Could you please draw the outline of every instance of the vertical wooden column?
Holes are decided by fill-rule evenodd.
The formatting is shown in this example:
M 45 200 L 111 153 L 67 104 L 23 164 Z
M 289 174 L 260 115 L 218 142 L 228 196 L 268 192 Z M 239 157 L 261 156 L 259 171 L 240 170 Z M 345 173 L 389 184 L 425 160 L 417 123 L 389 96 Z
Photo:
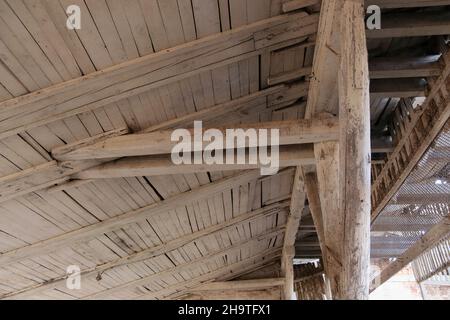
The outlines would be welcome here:
M 365 32 L 364 11 L 364 0 L 344 0 L 342 4 L 340 29 L 341 45 L 341 55 L 338 80 L 340 129 L 339 143 L 340 207 L 340 215 L 343 219 L 344 234 L 342 253 L 342 272 L 340 282 L 340 299 L 367 299 L 369 294 L 370 227 L 370 193 L 371 189 L 370 180 L 370 107 L 368 61 Z

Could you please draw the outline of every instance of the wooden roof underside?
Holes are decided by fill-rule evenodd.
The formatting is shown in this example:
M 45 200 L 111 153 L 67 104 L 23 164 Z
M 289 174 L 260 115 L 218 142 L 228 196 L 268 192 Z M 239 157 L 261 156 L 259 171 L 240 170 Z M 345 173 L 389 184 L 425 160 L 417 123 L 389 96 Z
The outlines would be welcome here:
M 232 170 L 222 166 L 210 171 L 197 167 L 177 169 L 168 160 L 167 155 L 138 154 L 131 147 L 138 142 L 133 134 L 144 133 L 150 149 L 159 131 L 192 125 L 192 121 L 201 119 L 209 127 L 279 121 L 277 125 L 288 125 L 306 117 L 307 99 L 320 7 L 316 4 L 283 15 L 281 0 L 0 0 L 0 167 L 0 297 L 71 299 L 75 298 L 148 299 L 171 298 L 203 282 L 230 279 L 280 260 L 295 175 L 295 163 L 310 165 L 315 162 L 311 144 L 317 138 L 314 132 L 303 131 L 305 145 L 296 149 L 296 145 L 282 149 L 283 169 L 275 176 L 261 177 L 258 170 L 248 167 Z M 426 79 L 441 74 L 437 53 L 442 35 L 450 33 L 450 11 L 427 12 L 450 1 L 411 1 L 378 1 L 389 10 L 384 21 L 391 29 L 367 33 L 372 83 L 371 111 L 373 131 L 373 152 L 382 162 L 394 146 L 387 127 L 401 98 L 425 97 L 428 89 Z M 306 205 L 300 230 L 297 235 L 298 257 L 314 257 L 321 253 L 316 246 L 308 246 L 308 241 L 315 243 L 315 230 Z M 68 290 L 64 284 L 67 265 L 79 265 L 84 275 L 81 290 Z M 66 28 L 65 8 L 71 4 L 80 5 L 83 14 L 82 29 L 74 31 Z M 101 143 L 123 140 L 127 148 L 98 156 Z M 306 125 L 327 126 L 326 135 L 333 135 L 333 125 L 303 120 Z M 408 28 L 410 11 L 414 10 L 414 28 Z M 421 9 L 410 9 L 412 2 Z

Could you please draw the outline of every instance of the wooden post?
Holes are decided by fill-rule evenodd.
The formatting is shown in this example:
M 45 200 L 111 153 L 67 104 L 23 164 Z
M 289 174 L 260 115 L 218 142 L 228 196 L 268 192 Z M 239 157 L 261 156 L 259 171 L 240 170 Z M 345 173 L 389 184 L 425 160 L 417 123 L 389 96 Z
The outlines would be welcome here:
M 344 234 L 342 253 L 342 271 L 338 299 L 368 299 L 369 291 L 370 230 L 370 193 L 371 189 L 370 180 L 370 109 L 369 86 L 368 57 L 366 43 L 363 0 L 346 0 L 342 2 L 340 30 L 341 40 L 341 57 L 338 81 L 339 99 L 340 135 L 339 145 L 340 153 L 339 165 L 340 185 L 340 215 L 343 219 Z

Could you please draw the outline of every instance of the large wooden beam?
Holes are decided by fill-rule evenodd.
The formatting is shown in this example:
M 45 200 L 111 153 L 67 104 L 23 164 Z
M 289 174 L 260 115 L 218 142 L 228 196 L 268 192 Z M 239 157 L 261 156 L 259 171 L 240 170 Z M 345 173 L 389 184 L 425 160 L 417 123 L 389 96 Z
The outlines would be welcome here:
M 399 257 L 385 268 L 377 277 L 372 280 L 370 291 L 374 290 L 392 277 L 416 258 L 426 251 L 434 246 L 439 241 L 450 233 L 450 216 L 445 216 L 442 221 L 429 230 L 423 237 L 410 247 Z
M 340 1 L 336 0 L 331 0 L 327 1 L 322 1 L 320 13 L 318 30 L 311 77 L 305 117 L 310 118 L 317 113 L 326 112 L 332 113 L 336 115 L 338 110 L 338 104 L 337 75 L 339 63 L 339 29 Z
M 172 130 L 166 130 L 147 133 L 134 134 L 115 137 L 102 141 L 102 142 L 67 152 L 66 147 L 57 148 L 52 151 L 54 158 L 61 161 L 112 158 L 158 154 L 170 154 L 174 146 L 178 145 L 178 141 L 171 141 Z M 279 130 L 279 141 L 280 145 L 284 145 L 304 143 L 311 143 L 336 139 L 338 128 L 338 119 L 313 119 L 311 120 L 296 120 L 276 121 L 261 123 L 243 124 L 234 129 L 241 129 L 245 131 L 249 129 L 272 129 Z M 227 128 L 220 128 L 223 137 L 222 144 L 225 148 L 226 142 Z M 191 136 L 194 137 L 195 132 L 190 128 Z M 203 143 L 202 151 L 208 143 Z M 202 134 L 207 128 L 203 128 Z M 246 146 L 248 146 L 248 142 L 246 138 Z M 257 146 L 263 146 L 261 143 Z
M 368 299 L 369 291 L 370 232 L 370 181 L 371 177 L 370 164 L 370 106 L 368 56 L 366 44 L 363 0 L 348 0 L 343 2 L 341 24 L 341 58 L 339 72 L 339 98 L 340 134 L 339 145 L 340 215 L 344 226 L 342 260 L 342 272 L 339 298 L 346 299 Z
M 16 98 L 0 103 L 0 139 L 56 120 L 105 106 L 109 104 L 194 75 L 276 49 L 290 41 L 314 34 L 317 30 L 318 14 L 309 15 L 304 12 L 278 16 L 218 34 L 216 34 L 162 51 L 119 64 L 94 73 Z
M 142 208 L 128 212 L 119 216 L 108 219 L 64 234 L 20 248 L 6 252 L 0 255 L 0 264 L 4 265 L 30 257 L 49 253 L 61 248 L 83 241 L 87 241 L 100 235 L 124 226 L 134 222 L 140 221 L 149 217 L 167 213 L 172 209 L 203 199 L 253 180 L 258 179 L 260 175 L 259 170 L 240 172 L 239 174 L 231 176 L 174 196 Z

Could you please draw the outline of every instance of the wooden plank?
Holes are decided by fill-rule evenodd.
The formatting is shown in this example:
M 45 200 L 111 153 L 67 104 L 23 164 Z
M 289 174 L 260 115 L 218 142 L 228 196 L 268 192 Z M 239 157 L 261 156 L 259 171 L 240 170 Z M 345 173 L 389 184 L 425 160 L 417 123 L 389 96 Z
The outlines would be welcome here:
M 340 134 L 339 145 L 340 215 L 344 228 L 342 247 L 343 245 L 342 274 L 338 298 L 345 299 L 368 299 L 369 295 L 370 234 L 371 187 L 370 162 L 371 155 L 370 144 L 370 104 L 368 58 L 366 43 L 363 1 L 343 1 L 341 23 L 341 60 L 339 70 L 339 98 Z
M 282 83 L 296 80 L 303 77 L 308 76 L 311 74 L 312 68 L 310 67 L 305 67 L 303 68 L 297 69 L 293 71 L 285 72 L 279 75 L 273 76 L 269 77 L 266 83 L 270 86 L 275 85 Z
M 171 141 L 172 130 L 147 133 L 136 134 L 114 137 L 103 141 L 99 143 L 78 149 L 67 153 L 61 152 L 58 147 L 51 152 L 54 158 L 60 160 L 78 160 L 102 158 L 113 158 L 129 156 L 134 156 L 171 153 L 173 147 L 179 142 Z M 279 129 L 279 135 L 280 145 L 296 144 L 303 143 L 311 143 L 331 140 L 335 139 L 338 131 L 338 119 L 330 118 L 328 119 L 296 120 L 278 121 L 264 123 L 244 124 L 239 126 L 239 129 Z M 226 128 L 217 128 L 222 132 L 222 136 L 226 139 Z M 190 128 L 191 136 L 194 136 L 194 132 Z M 223 139 L 223 146 L 226 146 L 226 141 Z M 206 147 L 203 144 L 202 151 Z
M 125 62 L 100 71 L 17 98 L 0 103 L 0 138 L 51 122 L 63 118 L 100 107 L 116 101 L 148 91 L 154 88 L 190 77 L 197 74 L 260 54 L 269 47 L 290 40 L 302 37 L 315 32 L 314 27 L 303 29 L 298 24 L 298 14 L 292 14 L 267 19 L 239 28 L 193 41 L 170 49 Z M 280 30 L 280 25 L 283 30 L 288 29 L 282 36 L 274 36 L 267 40 L 268 35 L 273 31 Z M 305 23 L 310 22 L 314 26 L 314 20 L 318 16 L 312 15 L 304 19 Z

